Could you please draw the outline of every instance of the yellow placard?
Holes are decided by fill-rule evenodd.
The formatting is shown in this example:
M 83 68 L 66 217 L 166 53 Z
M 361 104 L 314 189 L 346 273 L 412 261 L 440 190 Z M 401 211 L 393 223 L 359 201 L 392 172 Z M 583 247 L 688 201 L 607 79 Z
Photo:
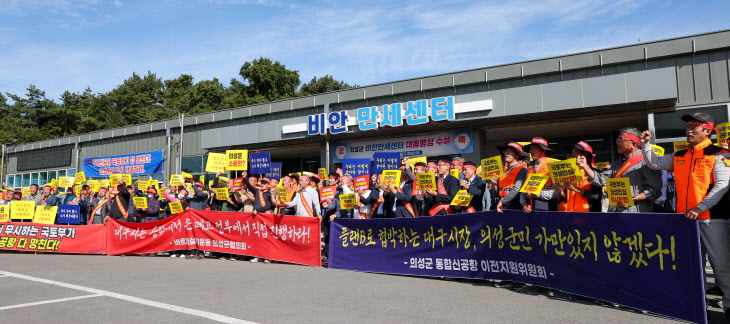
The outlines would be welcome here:
M 149 185 L 149 181 L 140 180 L 137 184 L 138 188 L 137 189 L 145 191 L 148 189 Z
M 101 187 L 104 187 L 109 188 L 110 186 L 110 181 L 105 179 L 104 180 L 100 180 L 100 182 L 99 183 Z
M 455 196 L 451 203 L 451 205 L 458 206 L 463 206 L 465 207 L 469 205 L 473 197 L 474 196 L 470 194 L 465 190 L 459 190 Z
M 549 178 L 549 175 L 535 174 L 530 174 L 521 188 L 519 192 L 532 194 L 536 195 L 539 194 Z
M 82 194 L 83 186 L 81 185 L 75 185 L 74 188 L 74 192 L 76 196 L 80 196 Z
M 415 164 L 419 162 L 427 163 L 427 158 L 428 157 L 424 156 L 423 157 L 409 158 L 409 164 L 411 168 L 411 169 L 415 169 Z
M 109 178 L 110 185 L 115 187 L 119 185 L 120 184 L 122 175 L 120 174 L 112 174 L 114 175 L 110 175 Z
M 730 123 L 722 123 L 717 125 L 716 124 L 717 132 L 717 144 L 729 143 L 730 141 Z
M 160 190 L 159 187 L 159 181 L 157 180 L 149 180 L 148 187 L 153 185 L 158 192 L 158 194 Z
M 205 171 L 208 172 L 216 173 L 220 172 L 224 172 L 226 168 L 226 154 L 213 153 L 209 153 Z
M 287 188 L 281 187 L 277 187 L 277 195 L 276 193 L 277 200 L 279 200 L 281 202 L 288 202 L 286 198 L 287 198 Z
M 79 184 L 85 182 L 86 180 L 84 172 L 83 171 L 75 174 L 74 178 L 74 182 L 75 184 Z
M 58 186 L 58 181 L 56 179 L 52 179 L 50 183 L 51 187 L 55 190 Z
M 418 189 L 421 190 L 429 189 L 434 191 L 437 190 L 437 185 L 435 179 L 435 173 L 431 172 L 425 172 L 427 173 L 422 173 L 416 174 L 417 178 Z
M 35 213 L 33 218 L 33 222 L 35 223 L 50 224 L 54 224 L 56 218 L 58 206 L 36 206 Z
M 213 185 L 213 180 L 209 180 L 208 185 L 208 186 L 210 189 Z
M 95 191 L 99 191 L 98 190 L 100 186 L 100 182 L 97 180 L 88 180 L 87 183 L 87 185 Z
M 59 186 L 64 188 L 68 187 L 72 187 L 74 184 L 74 177 L 60 177 L 59 180 Z
M 688 142 L 686 141 L 680 141 L 676 142 L 673 142 L 673 144 L 674 152 L 675 152 L 686 149 Z
M 504 169 L 501 156 L 495 156 L 481 160 L 481 166 L 482 178 L 487 179 L 491 178 L 495 174 L 500 178 L 504 178 Z
M 135 208 L 140 209 L 146 209 L 148 208 L 147 199 L 146 197 L 133 197 L 133 201 Z
M 34 201 L 11 201 L 11 218 L 14 219 L 28 220 L 32 220 L 34 215 L 36 205 Z
M 450 175 L 456 178 L 457 179 L 459 179 L 459 174 L 461 172 L 457 169 L 450 169 Z
M 227 184 L 230 179 L 226 177 L 221 176 L 219 177 L 218 178 L 218 183 L 222 185 L 227 185 Z M 247 181 L 247 179 L 244 180 Z
M 354 192 L 350 194 L 341 194 L 339 195 L 340 207 L 342 209 L 350 209 L 354 208 L 356 204 L 356 200 Z
M 187 173 L 183 171 L 181 171 L 181 176 L 182 174 L 183 179 L 193 179 L 193 176 L 188 173 Z
M 248 166 L 248 150 L 227 150 L 224 156 L 224 166 L 226 170 L 247 170 Z
M 201 183 L 205 183 L 205 175 L 200 175 L 199 180 Z
M 567 160 L 549 163 L 547 165 L 549 170 L 550 176 L 552 179 L 552 183 L 562 185 L 566 182 L 577 183 L 582 181 L 583 179 L 576 164 L 576 158 L 572 158 Z
M 183 211 L 182 205 L 180 201 L 175 201 L 177 202 L 172 202 L 168 205 L 170 208 L 172 214 L 176 214 L 184 212 Z
M 23 187 L 22 193 L 22 197 L 24 197 L 30 195 L 30 188 L 28 187 L 24 188 Z
M 621 202 L 625 206 L 634 206 L 634 201 L 628 178 L 608 178 L 607 183 L 606 192 L 608 193 L 609 201 L 609 206 L 616 206 L 617 202 Z
M 10 217 L 10 205 L 0 205 L 0 222 L 5 222 L 9 221 Z
M 392 185 L 395 187 L 399 187 L 400 185 L 400 179 L 401 171 L 399 170 L 384 170 L 382 174 L 382 182 L 385 186 Z
M 652 144 L 651 147 L 653 152 L 658 156 L 664 156 L 665 151 L 662 147 L 655 145 Z
M 227 200 L 229 195 L 228 190 L 228 188 L 215 188 L 216 199 L 219 200 Z
M 132 182 L 131 178 L 131 174 L 122 174 L 121 177 L 121 181 L 125 183 L 125 185 L 130 185 Z
M 609 162 L 596 162 L 595 164 L 598 169 L 599 167 L 599 169 L 609 165 L 611 163 Z
M 326 168 L 318 168 L 318 174 L 320 177 L 320 179 L 324 179 L 322 180 L 328 179 L 327 172 Z
M 174 186 L 182 186 L 183 184 L 183 180 L 182 175 L 174 174 L 172 174 L 170 180 L 170 184 Z

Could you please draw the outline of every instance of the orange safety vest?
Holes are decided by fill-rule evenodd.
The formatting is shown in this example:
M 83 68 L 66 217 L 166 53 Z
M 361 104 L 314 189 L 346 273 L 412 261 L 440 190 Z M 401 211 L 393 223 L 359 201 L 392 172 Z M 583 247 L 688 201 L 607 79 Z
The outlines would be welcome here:
M 543 162 L 537 172 L 534 172 L 534 166 L 528 169 L 528 173 L 526 178 L 529 178 L 530 175 L 536 173 L 536 174 L 547 175 L 548 177 L 547 181 L 544 186 L 542 190 L 549 190 L 553 189 L 552 186 L 552 181 L 550 177 L 549 176 L 549 170 L 547 166 L 547 161 Z M 534 199 L 530 199 L 530 204 L 534 209 Z
M 589 204 L 588 199 L 580 194 L 570 190 L 565 189 L 567 197 L 566 202 L 561 202 L 560 206 L 559 211 L 576 212 L 589 212 Z M 585 171 L 581 169 L 580 171 L 583 181 L 573 184 L 577 187 L 587 191 L 591 189 L 591 184 L 586 180 Z
M 711 191 L 715 181 L 713 173 L 714 167 L 716 160 L 723 149 L 713 144 L 709 139 L 693 147 L 689 146 L 685 149 L 674 153 L 674 163 L 675 181 L 677 200 L 676 207 L 677 213 L 683 213 L 692 208 L 697 207 L 710 191 Z M 707 219 L 711 218 L 711 212 L 721 214 L 715 208 L 711 208 L 698 217 L 701 219 Z
M 514 187 L 515 182 L 517 176 L 522 169 L 525 167 L 519 164 L 510 170 L 508 174 L 503 177 L 499 179 L 498 185 L 500 198 L 506 196 Z

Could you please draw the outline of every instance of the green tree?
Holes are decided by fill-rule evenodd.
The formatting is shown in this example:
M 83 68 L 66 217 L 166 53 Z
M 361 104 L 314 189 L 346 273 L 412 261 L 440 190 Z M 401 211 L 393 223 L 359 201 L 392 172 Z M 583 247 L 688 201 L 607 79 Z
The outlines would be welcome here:
M 314 77 L 310 82 L 303 84 L 299 90 L 298 95 L 303 96 L 318 94 L 327 92 L 347 89 L 355 87 L 358 87 L 358 85 L 354 85 L 352 86 L 342 81 L 335 80 L 331 75 L 326 75 L 321 78 Z
M 294 97 L 301 82 L 297 70 L 290 70 L 284 65 L 277 61 L 272 61 L 267 58 L 262 57 L 251 62 L 244 63 L 240 70 L 239 74 L 248 84 L 243 88 L 246 99 L 246 104 L 254 104 L 284 99 Z

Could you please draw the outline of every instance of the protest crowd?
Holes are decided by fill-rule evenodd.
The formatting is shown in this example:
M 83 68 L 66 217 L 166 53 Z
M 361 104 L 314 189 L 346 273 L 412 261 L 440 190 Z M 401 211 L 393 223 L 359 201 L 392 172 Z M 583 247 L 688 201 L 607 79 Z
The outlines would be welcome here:
M 155 222 L 189 209 L 288 215 L 319 218 L 321 222 L 323 255 L 325 259 L 328 249 L 330 223 L 338 219 L 401 218 L 443 216 L 491 210 L 520 210 L 526 213 L 545 211 L 643 213 L 680 213 L 699 223 L 702 251 L 712 264 L 717 286 L 709 288 L 708 293 L 730 296 L 730 231 L 728 185 L 730 178 L 730 154 L 725 143 L 713 144 L 711 136 L 716 129 L 712 117 L 704 112 L 681 117 L 686 123 L 687 148 L 664 156 L 657 155 L 650 144 L 652 133 L 629 127 L 622 129 L 616 141 L 619 159 L 605 166 L 596 167 L 593 148 L 583 140 L 564 148 L 550 147 L 548 139 L 537 137 L 526 143 L 510 142 L 498 147 L 500 156 L 480 161 L 467 161 L 457 156 L 450 160 L 433 160 L 402 157 L 399 169 L 365 176 L 355 176 L 342 171 L 316 174 L 305 172 L 286 174 L 279 180 L 243 172 L 240 178 L 228 178 L 220 171 L 209 185 L 186 174 L 176 175 L 167 184 L 128 180 L 118 176 L 88 184 L 76 183 L 65 188 L 55 182 L 47 184 L 32 184 L 26 194 L 6 187 L 3 206 L 18 201 L 34 202 L 36 206 L 80 205 L 80 224 L 105 224 L 111 219 L 135 223 Z M 203 253 L 196 251 L 170 251 L 172 257 L 201 258 Z M 565 150 L 571 158 L 561 162 L 550 158 L 558 150 Z M 519 283 L 502 281 L 500 287 L 519 288 Z M 240 256 L 213 254 L 221 259 L 240 260 Z M 723 297 L 726 315 L 730 299 Z M 259 258 L 247 258 L 252 262 L 258 262 Z

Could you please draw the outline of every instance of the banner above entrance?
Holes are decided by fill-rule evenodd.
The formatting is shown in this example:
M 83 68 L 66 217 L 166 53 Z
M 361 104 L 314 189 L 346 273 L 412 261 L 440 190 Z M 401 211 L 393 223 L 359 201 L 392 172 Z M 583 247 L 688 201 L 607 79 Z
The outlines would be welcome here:
M 335 163 L 340 163 L 342 159 L 373 158 L 374 153 L 394 152 L 399 152 L 401 157 L 434 156 L 467 153 L 473 152 L 473 135 L 471 129 L 437 133 L 411 137 L 405 137 L 394 139 L 381 139 L 369 141 L 357 142 L 343 142 L 334 144 L 335 151 L 333 159 Z

